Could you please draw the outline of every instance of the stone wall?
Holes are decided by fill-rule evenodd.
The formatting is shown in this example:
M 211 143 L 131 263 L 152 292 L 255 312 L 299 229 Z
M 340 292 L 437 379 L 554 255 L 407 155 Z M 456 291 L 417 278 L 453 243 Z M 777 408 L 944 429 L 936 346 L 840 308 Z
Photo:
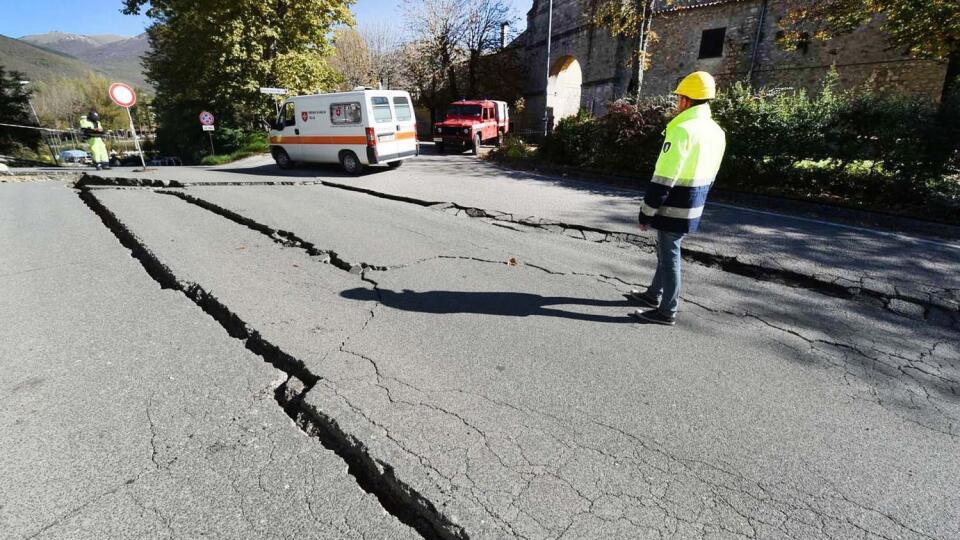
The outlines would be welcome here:
M 583 80 L 580 106 L 597 114 L 604 113 L 606 103 L 623 95 L 629 82 L 630 72 L 626 66 L 631 47 L 625 40 L 615 39 L 605 29 L 597 28 L 590 24 L 590 0 L 554 0 L 553 26 L 550 65 L 552 66 L 565 57 L 571 56 L 578 61 L 583 73 Z M 523 128 L 535 130 L 542 128 L 543 101 L 546 82 L 546 60 L 547 0 L 534 0 L 532 8 L 528 13 L 528 23 L 524 38 L 529 70 Z
M 813 41 L 801 51 L 785 51 L 777 46 L 778 22 L 788 10 L 802 0 L 769 0 L 752 71 L 751 64 L 763 0 L 734 0 L 718 4 L 661 12 L 654 18 L 652 28 L 660 40 L 651 46 L 652 64 L 644 76 L 643 95 L 669 94 L 681 77 L 693 71 L 704 70 L 713 73 L 721 86 L 748 79 L 757 86 L 817 89 L 831 66 L 837 67 L 842 85 L 847 87 L 868 82 L 881 91 L 895 91 L 938 99 L 945 74 L 945 63 L 914 59 L 899 51 L 891 50 L 876 20 L 851 34 L 825 42 Z M 583 74 L 581 107 L 602 115 L 608 102 L 624 95 L 630 86 L 632 75 L 628 60 L 636 45 L 632 40 L 613 38 L 606 29 L 593 27 L 590 22 L 592 0 L 554 0 L 553 32 L 551 64 L 568 55 L 579 61 Z M 525 91 L 526 109 L 522 122 L 522 128 L 535 129 L 542 125 L 544 91 L 546 79 L 545 40 L 547 28 L 547 0 L 533 0 L 524 37 L 529 76 Z M 721 27 L 727 28 L 723 53 L 720 58 L 698 59 L 702 30 Z
M 945 74 L 945 63 L 914 59 L 900 51 L 891 50 L 877 19 L 852 33 L 825 42 L 811 41 L 804 49 L 786 52 L 776 44 L 779 30 L 778 21 L 798 2 L 787 0 L 769 0 L 752 73 L 750 67 L 763 1 L 753 0 L 722 4 L 660 14 L 652 23 L 661 40 L 651 48 L 653 64 L 644 79 L 644 95 L 655 95 L 669 92 L 680 78 L 691 71 L 704 70 L 713 73 L 721 85 L 749 78 L 754 85 L 763 86 L 817 89 L 831 66 L 836 66 L 843 86 L 847 87 L 867 83 L 882 91 L 895 91 L 938 99 Z M 720 27 L 728 29 L 722 58 L 698 59 L 701 31 Z

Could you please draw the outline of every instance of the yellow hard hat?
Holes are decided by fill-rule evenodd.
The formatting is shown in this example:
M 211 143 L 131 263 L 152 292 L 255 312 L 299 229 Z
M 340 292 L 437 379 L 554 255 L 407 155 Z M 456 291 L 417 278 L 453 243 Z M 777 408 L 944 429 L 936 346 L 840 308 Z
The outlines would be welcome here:
M 674 93 L 697 100 L 712 99 L 716 97 L 716 86 L 714 78 L 708 73 L 703 71 L 697 71 L 685 77 L 679 84 Z

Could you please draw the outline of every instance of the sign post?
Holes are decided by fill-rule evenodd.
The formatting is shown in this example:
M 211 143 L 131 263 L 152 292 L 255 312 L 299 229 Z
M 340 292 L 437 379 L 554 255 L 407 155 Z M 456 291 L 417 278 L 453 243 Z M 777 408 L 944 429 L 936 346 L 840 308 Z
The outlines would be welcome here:
M 260 87 L 259 91 L 263 94 L 270 95 L 278 96 L 275 100 L 276 113 L 279 117 L 280 109 L 280 99 L 289 92 L 286 88 L 264 87 Z
M 147 171 L 145 162 L 138 136 L 136 132 L 130 109 L 137 101 L 137 97 L 133 88 L 124 83 L 113 83 L 109 88 L 108 93 L 113 102 L 127 110 L 130 128 L 133 136 L 136 148 L 140 156 L 142 167 L 141 173 Z
M 211 150 L 211 155 L 214 156 L 215 152 L 213 140 L 213 133 L 215 129 L 214 122 L 215 122 L 215 118 L 213 114 L 207 111 L 201 111 L 199 118 L 203 131 L 208 133 Z

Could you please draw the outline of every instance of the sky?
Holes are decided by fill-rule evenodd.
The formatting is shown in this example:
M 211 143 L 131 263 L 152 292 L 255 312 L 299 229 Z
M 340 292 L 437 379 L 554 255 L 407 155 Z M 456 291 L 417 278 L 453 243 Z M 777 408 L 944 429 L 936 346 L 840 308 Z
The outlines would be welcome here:
M 150 22 L 143 16 L 129 16 L 120 14 L 121 0 L 0 0 L 0 34 L 17 38 L 27 35 L 57 31 L 80 34 L 113 34 L 131 36 L 141 33 Z M 351 7 L 359 25 L 389 23 L 402 20 L 401 0 L 359 0 Z M 514 8 L 514 15 L 520 19 L 533 0 L 507 0 Z M 518 21 L 520 27 L 525 26 L 525 21 Z

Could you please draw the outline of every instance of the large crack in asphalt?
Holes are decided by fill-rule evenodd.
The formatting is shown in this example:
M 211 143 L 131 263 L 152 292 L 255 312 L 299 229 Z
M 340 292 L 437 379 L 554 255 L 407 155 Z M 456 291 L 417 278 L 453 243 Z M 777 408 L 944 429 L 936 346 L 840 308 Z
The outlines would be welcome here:
M 808 344 L 811 350 L 822 355 L 828 364 L 843 370 L 848 376 L 852 372 L 847 363 L 862 364 L 875 375 L 890 381 L 897 381 L 901 375 L 912 381 L 923 391 L 926 399 L 940 415 L 948 419 L 946 428 L 930 422 L 917 420 L 893 410 L 898 416 L 925 428 L 953 437 L 959 437 L 957 419 L 931 402 L 931 390 L 948 399 L 955 399 L 960 393 L 960 381 L 926 370 L 923 356 L 912 358 L 875 348 L 868 350 L 856 345 L 807 336 L 803 333 L 771 322 L 758 314 L 714 308 L 685 296 L 684 300 L 708 312 L 722 314 L 742 320 L 751 320 L 768 329 L 776 331 L 787 337 L 799 338 Z M 521 264 L 515 261 L 492 260 L 459 255 L 438 255 L 400 265 L 389 266 L 367 262 L 351 262 L 332 249 L 321 248 L 292 232 L 277 229 L 231 210 L 180 190 L 156 190 L 158 194 L 174 196 L 264 235 L 283 246 L 302 250 L 309 255 L 359 277 L 372 285 L 379 302 L 382 294 L 376 282 L 369 277 L 368 271 L 388 271 L 412 266 L 434 260 L 462 260 L 501 265 Z M 616 276 L 578 272 L 565 273 L 525 261 L 523 265 L 551 275 L 593 278 L 615 287 L 619 284 L 636 287 L 641 285 L 628 282 Z M 461 209 L 457 212 L 465 212 L 474 217 L 490 217 L 482 209 Z M 890 410 L 889 404 L 877 395 L 876 402 L 881 406 Z M 441 209 L 458 208 L 442 202 Z M 855 355 L 856 360 L 847 359 L 847 353 Z M 904 386 L 913 398 L 916 392 Z M 832 348 L 834 353 L 828 353 L 824 347 Z
M 386 510 L 428 538 L 468 538 L 467 532 L 442 514 L 431 501 L 398 479 L 390 465 L 373 457 L 363 442 L 344 429 L 335 418 L 305 403 L 305 396 L 316 384 L 340 397 L 334 384 L 314 376 L 297 360 L 266 341 L 227 308 L 196 284 L 180 281 L 88 191 L 81 189 L 81 197 L 162 286 L 179 290 L 217 320 L 232 336 L 246 341 L 248 348 L 287 374 L 287 379 L 276 388 L 274 399 L 303 432 L 318 439 L 325 447 L 334 451 L 348 464 L 349 472 L 363 489 L 377 496 Z M 371 284 L 378 297 L 382 294 L 376 281 L 367 275 L 367 271 L 388 271 L 435 259 L 460 259 L 493 264 L 511 264 L 510 261 L 495 261 L 462 256 L 436 256 L 400 266 L 391 267 L 364 262 L 350 262 L 334 251 L 320 248 L 291 232 L 279 230 L 181 191 L 157 191 L 158 194 L 174 196 L 267 236 L 280 245 L 301 250 L 323 262 L 328 263 Z M 879 358 L 853 346 L 810 337 L 768 322 L 750 313 L 735 313 L 703 306 L 687 299 L 707 311 L 749 320 L 808 342 L 851 351 L 867 360 L 877 363 Z M 524 265 L 551 274 L 594 278 L 615 287 L 612 281 L 632 285 L 617 277 L 559 272 L 532 264 Z M 340 346 L 340 352 L 362 357 L 374 365 L 379 383 L 388 394 L 391 402 L 395 401 L 377 368 L 376 361 L 346 347 L 349 336 Z M 507 530 L 513 530 L 493 509 L 487 509 L 491 516 Z M 471 425 L 457 413 L 440 408 L 444 413 L 451 414 L 467 425 Z M 932 355 L 940 344 L 934 344 L 926 355 Z M 364 329 L 376 315 L 373 309 Z M 416 403 L 421 406 L 433 406 L 428 403 Z M 949 428 L 945 434 L 955 436 Z M 956 387 L 948 388 L 956 395 Z
M 179 279 L 105 206 L 87 189 L 81 188 L 78 192 L 81 200 L 100 218 L 103 223 L 161 287 L 179 291 L 219 323 L 231 337 L 243 341 L 246 348 L 288 376 L 275 390 L 274 399 L 302 432 L 318 440 L 323 446 L 337 455 L 347 464 L 348 472 L 356 481 L 360 488 L 376 497 L 386 511 L 428 539 L 467 539 L 467 532 L 444 514 L 428 499 L 396 477 L 392 466 L 371 456 L 363 442 L 341 428 L 334 418 L 315 408 L 304 406 L 304 396 L 322 379 L 310 371 L 303 362 L 267 340 L 213 295 L 198 284 Z M 340 268 L 352 273 L 357 273 L 352 265 Z
M 851 299 L 882 307 L 900 316 L 911 317 L 916 313 L 925 321 L 942 326 L 960 328 L 960 307 L 953 306 L 947 302 L 938 302 L 904 293 L 895 287 L 895 293 L 869 288 L 864 282 L 866 276 L 857 283 L 852 282 L 842 283 L 842 278 L 805 274 L 777 266 L 766 266 L 741 260 L 737 257 L 689 247 L 685 247 L 681 255 L 688 262 L 757 280 L 805 289 L 836 298 Z M 322 186 L 361 193 L 384 199 L 412 204 L 471 218 L 479 218 L 493 222 L 506 222 L 526 227 L 562 234 L 577 239 L 599 243 L 625 243 L 648 251 L 655 248 L 655 241 L 640 235 L 611 231 L 583 225 L 529 217 L 519 218 L 513 214 L 460 205 L 456 203 L 431 201 L 390 194 L 324 180 Z
M 950 301 L 939 301 L 931 295 L 924 298 L 903 291 L 896 286 L 883 290 L 867 286 L 868 276 L 862 276 L 858 282 L 836 276 L 806 274 L 784 268 L 771 262 L 770 266 L 742 260 L 738 257 L 689 247 L 684 248 L 682 256 L 688 262 L 757 280 L 805 289 L 836 298 L 851 299 L 878 306 L 900 316 L 947 327 L 960 328 L 960 305 Z M 591 242 L 624 244 L 650 251 L 655 247 L 655 241 L 636 234 L 609 231 L 600 228 L 527 216 L 521 217 L 508 213 L 461 205 L 454 202 L 434 201 L 382 192 L 371 189 L 325 180 L 305 180 L 301 181 L 228 182 L 195 184 L 206 186 L 256 186 L 271 185 L 280 186 L 315 185 L 359 193 L 379 198 L 428 208 L 470 218 L 479 218 L 494 224 L 506 223 L 556 233 Z M 100 186 L 116 186 L 184 188 L 194 184 L 155 179 L 115 178 L 85 174 L 77 183 L 77 187 Z M 181 196 L 186 200 L 197 204 L 198 199 L 190 196 Z M 231 217 L 220 211 L 216 211 L 225 217 Z

